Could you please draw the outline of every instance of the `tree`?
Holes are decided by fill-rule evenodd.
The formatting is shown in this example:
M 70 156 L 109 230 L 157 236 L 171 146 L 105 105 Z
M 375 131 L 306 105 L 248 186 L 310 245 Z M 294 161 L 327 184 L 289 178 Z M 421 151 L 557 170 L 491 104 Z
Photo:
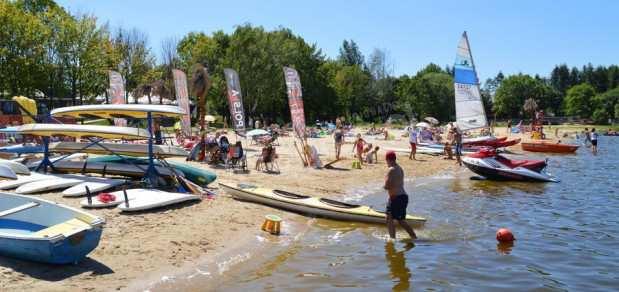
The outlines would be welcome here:
M 444 121 L 449 121 L 454 119 L 455 115 L 455 103 L 453 81 L 453 77 L 445 72 L 435 64 L 429 64 L 417 73 L 415 77 L 411 78 L 405 75 L 399 78 L 396 94 L 398 98 L 395 108 L 419 120 L 426 116 L 432 116 Z
M 528 113 L 531 117 L 532 119 L 536 116 L 535 115 L 536 110 L 537 112 L 538 106 L 536 102 L 533 98 L 529 98 L 527 99 L 526 99 L 524 104 L 523 107 L 524 112 Z
M 145 78 L 148 71 L 152 69 L 155 63 L 155 59 L 147 45 L 148 39 L 146 34 L 136 29 L 128 30 L 119 27 L 113 39 L 113 44 L 118 60 L 118 69 L 120 73 L 125 81 L 125 87 L 127 94 L 140 85 L 146 82 Z
M 596 95 L 592 100 L 594 110 L 592 116 L 595 123 L 606 124 L 609 119 L 617 115 L 616 108 L 619 103 L 619 87 L 606 91 L 607 92 L 600 94 Z
M 364 58 L 356 43 L 352 40 L 348 41 L 349 40 L 344 40 L 340 49 L 339 52 L 338 60 L 345 65 L 350 66 L 358 65 L 356 66 L 363 66 L 364 62 Z
M 365 104 L 370 76 L 357 65 L 351 65 L 349 66 L 344 66 L 336 73 L 334 81 L 334 87 L 336 92 L 339 97 L 338 102 L 339 102 L 339 106 L 345 110 L 345 115 L 349 118 L 360 115 L 361 111 L 367 104 Z
M 531 98 L 537 103 L 539 107 L 544 108 L 550 104 L 556 99 L 553 90 L 542 81 L 534 78 L 528 75 L 519 74 L 506 77 L 501 83 L 496 93 L 493 105 L 493 110 L 497 116 L 510 117 L 522 117 L 522 106 L 527 98 Z
M 582 118 L 589 118 L 591 115 L 593 109 L 592 104 L 592 99 L 595 94 L 594 88 L 588 84 L 585 83 L 574 86 L 568 90 L 565 100 L 565 110 L 568 115 L 578 116 Z

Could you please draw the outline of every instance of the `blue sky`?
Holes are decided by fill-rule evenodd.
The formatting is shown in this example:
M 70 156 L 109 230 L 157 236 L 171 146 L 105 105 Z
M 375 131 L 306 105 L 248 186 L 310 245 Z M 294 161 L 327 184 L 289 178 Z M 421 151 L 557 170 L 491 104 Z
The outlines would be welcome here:
M 201 31 L 208 33 L 218 30 L 232 32 L 237 24 L 249 23 L 271 29 L 281 26 L 289 28 L 310 43 L 316 43 L 328 57 L 336 57 L 343 39 L 354 39 L 367 57 L 374 48 L 387 49 L 394 65 L 395 74 L 413 74 L 431 61 L 442 66 L 454 63 L 456 46 L 462 31 L 468 32 L 472 50 L 480 79 L 494 76 L 500 70 L 508 74 L 521 73 L 547 75 L 555 64 L 566 63 L 571 66 L 581 66 L 590 62 L 596 65 L 608 65 L 619 62 L 619 27 L 616 16 L 619 11 L 619 1 L 552 1 L 548 0 L 492 1 L 353 1 L 321 0 L 299 1 L 199 1 L 87 0 L 65 0 L 57 2 L 72 12 L 95 14 L 102 22 L 108 21 L 112 27 L 122 26 L 147 32 L 152 50 L 158 55 L 162 40 L 171 37 L 180 38 L 189 31 Z

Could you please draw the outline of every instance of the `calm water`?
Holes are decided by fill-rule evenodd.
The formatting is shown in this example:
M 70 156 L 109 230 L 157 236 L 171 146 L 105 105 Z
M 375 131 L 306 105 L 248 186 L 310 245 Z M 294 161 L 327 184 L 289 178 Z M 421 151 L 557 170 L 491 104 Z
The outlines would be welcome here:
M 217 290 L 332 290 L 336 288 L 387 290 L 429 289 L 446 290 L 478 289 L 543 290 L 619 290 L 619 170 L 619 137 L 602 137 L 600 153 L 594 157 L 587 148 L 579 149 L 577 155 L 562 155 L 550 156 L 549 171 L 561 179 L 560 183 L 510 183 L 469 180 L 471 173 L 466 169 L 429 178 L 411 179 L 407 185 L 412 201 L 408 212 L 424 215 L 429 219 L 425 227 L 417 231 L 421 239 L 413 246 L 402 241 L 386 242 L 386 229 L 379 227 L 341 223 L 319 219 L 295 219 L 287 234 L 278 238 L 266 237 L 256 241 L 267 249 L 246 264 L 238 264 L 230 276 L 219 278 Z M 376 185 L 351 195 L 347 200 L 384 208 L 384 195 Z M 510 227 L 517 239 L 513 246 L 500 246 L 495 239 L 495 231 L 501 227 Z M 197 288 L 213 279 L 213 275 L 198 277 L 185 283 L 185 288 Z M 527 154 L 528 157 L 540 158 L 544 156 Z

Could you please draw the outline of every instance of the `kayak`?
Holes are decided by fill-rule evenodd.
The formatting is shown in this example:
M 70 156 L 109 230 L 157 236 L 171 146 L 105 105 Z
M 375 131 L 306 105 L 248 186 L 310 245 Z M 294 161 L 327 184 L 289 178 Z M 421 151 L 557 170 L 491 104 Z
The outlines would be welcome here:
M 194 167 L 188 164 L 178 162 L 168 161 L 168 164 L 183 174 L 187 179 L 196 184 L 202 187 L 206 187 L 210 183 L 214 181 L 217 177 L 215 173 L 196 167 Z M 107 155 L 87 159 L 88 163 L 92 162 L 115 163 L 124 163 L 123 159 L 115 155 Z M 147 164 L 148 162 L 147 158 L 143 158 L 129 157 L 123 156 L 125 160 L 126 160 L 132 163 L 143 164 Z M 159 162 L 156 164 L 160 166 Z
M 239 184 L 231 183 L 229 184 L 220 182 L 219 185 L 230 195 L 239 200 L 255 202 L 273 207 L 308 215 L 336 220 L 366 223 L 383 224 L 385 223 L 386 214 L 376 210 L 368 206 L 351 204 L 325 198 L 313 197 L 284 191 L 258 187 L 253 185 L 238 183 Z M 406 215 L 406 221 L 412 226 L 419 226 L 424 224 L 426 219 L 421 217 Z
M 572 153 L 576 151 L 579 147 L 578 145 L 563 144 L 557 143 L 551 143 L 539 141 L 540 142 L 522 142 L 521 144 L 522 150 L 533 152 L 541 152 L 562 153 Z

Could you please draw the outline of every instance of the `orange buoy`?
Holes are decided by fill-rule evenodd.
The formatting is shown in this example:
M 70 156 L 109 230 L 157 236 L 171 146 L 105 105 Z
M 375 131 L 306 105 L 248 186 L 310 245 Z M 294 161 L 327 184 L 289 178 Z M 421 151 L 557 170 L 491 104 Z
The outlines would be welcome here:
M 513 234 L 509 229 L 505 228 L 500 228 L 496 233 L 496 239 L 500 242 L 511 242 L 515 240 L 515 238 Z
M 280 233 L 280 224 L 282 220 L 279 216 L 275 215 L 265 215 L 265 220 L 261 228 L 262 230 L 270 233 L 274 235 L 279 235 Z

